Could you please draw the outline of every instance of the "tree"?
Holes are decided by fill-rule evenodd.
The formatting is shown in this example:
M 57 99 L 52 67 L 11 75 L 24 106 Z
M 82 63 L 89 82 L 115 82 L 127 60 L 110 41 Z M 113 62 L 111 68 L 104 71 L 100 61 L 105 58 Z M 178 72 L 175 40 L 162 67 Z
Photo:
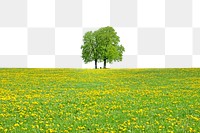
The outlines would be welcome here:
M 106 68 L 106 63 L 112 63 L 114 61 L 122 61 L 122 57 L 123 53 L 125 50 L 123 46 L 121 45 L 119 45 L 120 39 L 118 35 L 117 37 L 117 32 L 115 32 L 115 31 L 112 27 L 109 26 L 101 28 L 93 33 L 96 39 L 96 44 L 98 44 L 98 50 L 100 53 L 99 60 L 104 62 L 104 68 Z
M 87 63 L 93 61 L 95 61 L 95 69 L 97 69 L 97 62 L 99 58 L 99 54 L 97 46 L 96 39 L 93 32 L 92 31 L 88 31 L 88 33 L 87 31 L 83 37 L 83 42 L 85 43 L 81 46 L 82 52 L 82 58 L 86 64 Z
M 109 26 L 101 28 L 94 32 L 90 31 L 86 32 L 84 36 L 83 35 L 83 40 L 84 44 L 81 46 L 82 52 L 82 57 L 85 63 L 92 62 L 90 61 L 95 61 L 95 69 L 97 69 L 97 62 L 104 62 L 104 68 L 106 68 L 106 62 L 111 63 L 114 61 L 122 61 L 122 57 L 123 53 L 125 50 L 123 46 L 121 45 L 119 45 L 120 39 L 119 37 L 113 28 Z

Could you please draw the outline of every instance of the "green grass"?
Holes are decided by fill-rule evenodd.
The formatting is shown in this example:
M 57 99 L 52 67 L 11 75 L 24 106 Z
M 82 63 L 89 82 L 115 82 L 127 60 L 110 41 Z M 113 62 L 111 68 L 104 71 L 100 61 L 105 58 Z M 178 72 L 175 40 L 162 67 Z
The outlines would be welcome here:
M 140 132 L 174 132 L 178 133 L 187 132 L 200 132 L 200 69 L 191 69 L 100 69 L 96 70 L 92 69 L 0 69 L 0 132 L 11 132 L 15 133 L 26 132 L 30 133 L 49 132 L 86 132 L 90 133 L 95 132 L 131 132 L 135 133 Z

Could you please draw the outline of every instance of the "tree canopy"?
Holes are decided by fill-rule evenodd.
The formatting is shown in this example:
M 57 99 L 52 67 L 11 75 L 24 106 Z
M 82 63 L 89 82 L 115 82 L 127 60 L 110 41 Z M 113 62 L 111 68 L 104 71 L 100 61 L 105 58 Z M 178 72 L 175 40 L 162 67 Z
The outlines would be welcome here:
M 93 32 L 91 31 L 88 32 L 87 31 L 83 37 L 83 39 L 84 45 L 81 46 L 82 52 L 82 58 L 86 64 L 87 63 L 90 62 L 95 61 L 95 68 L 97 68 L 97 62 L 99 58 L 99 54 L 97 46 L 96 39 Z
M 116 31 L 112 27 L 108 26 L 106 27 L 101 28 L 95 32 L 96 42 L 99 46 L 99 48 L 101 52 L 100 60 L 104 62 L 104 68 L 106 68 L 106 62 L 112 63 L 114 61 L 122 61 L 122 55 L 125 50 L 123 46 L 121 45 L 119 45 L 120 39 L 120 37 L 118 36 Z
M 114 61 L 122 61 L 123 52 L 125 51 L 124 47 L 121 45 L 119 45 L 120 39 L 120 37 L 118 36 L 116 31 L 112 27 L 108 26 L 107 27 L 103 27 L 94 32 L 90 31 L 86 32 L 84 36 L 83 35 L 83 40 L 84 44 L 81 46 L 82 52 L 82 57 L 85 63 L 92 62 L 90 61 L 95 61 L 95 68 L 97 68 L 97 61 L 100 62 L 104 61 L 104 68 L 106 68 L 106 62 L 111 63 Z

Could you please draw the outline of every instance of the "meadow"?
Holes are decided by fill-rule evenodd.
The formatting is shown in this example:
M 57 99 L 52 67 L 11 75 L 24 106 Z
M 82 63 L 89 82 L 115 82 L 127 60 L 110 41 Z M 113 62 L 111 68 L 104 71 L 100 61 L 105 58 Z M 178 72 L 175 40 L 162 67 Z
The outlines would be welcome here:
M 32 133 L 50 133 L 55 132 L 60 133 L 64 132 L 109 133 L 118 133 L 122 132 L 131 133 L 141 133 L 139 132 L 152 133 L 156 132 L 169 133 L 200 132 L 200 69 L 190 68 L 185 69 L 181 68 L 177 69 L 90 69 L 0 69 L 0 132 L 19 133 L 23 132 Z

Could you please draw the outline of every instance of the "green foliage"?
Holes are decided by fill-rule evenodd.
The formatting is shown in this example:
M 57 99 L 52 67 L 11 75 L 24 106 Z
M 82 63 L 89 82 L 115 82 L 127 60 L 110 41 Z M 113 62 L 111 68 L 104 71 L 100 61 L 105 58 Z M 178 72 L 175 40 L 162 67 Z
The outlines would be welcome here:
M 108 61 L 106 62 L 112 63 L 114 61 L 122 61 L 123 51 L 124 53 L 125 49 L 122 45 L 119 45 L 120 39 L 120 38 L 112 27 L 108 26 L 106 27 L 101 28 L 95 32 L 95 36 L 98 44 L 99 44 L 99 48 L 101 52 L 101 56 L 100 60 L 103 61 L 105 59 Z
M 85 34 L 83 37 L 83 39 L 84 45 L 81 46 L 82 52 L 82 57 L 85 63 L 87 63 L 99 58 L 99 56 L 98 58 L 99 54 L 97 50 L 97 45 L 95 37 L 92 31 L 90 31 L 86 33 Z
M 114 61 L 122 61 L 123 51 L 124 53 L 125 49 L 122 45 L 119 45 L 120 39 L 120 37 L 118 36 L 116 31 L 112 27 L 108 26 L 107 27 L 103 27 L 94 32 L 90 31 L 85 34 L 83 38 L 84 45 L 81 46 L 82 52 L 82 57 L 85 63 L 87 63 L 96 60 L 100 62 L 104 61 L 105 63 L 107 62 L 111 63 Z

